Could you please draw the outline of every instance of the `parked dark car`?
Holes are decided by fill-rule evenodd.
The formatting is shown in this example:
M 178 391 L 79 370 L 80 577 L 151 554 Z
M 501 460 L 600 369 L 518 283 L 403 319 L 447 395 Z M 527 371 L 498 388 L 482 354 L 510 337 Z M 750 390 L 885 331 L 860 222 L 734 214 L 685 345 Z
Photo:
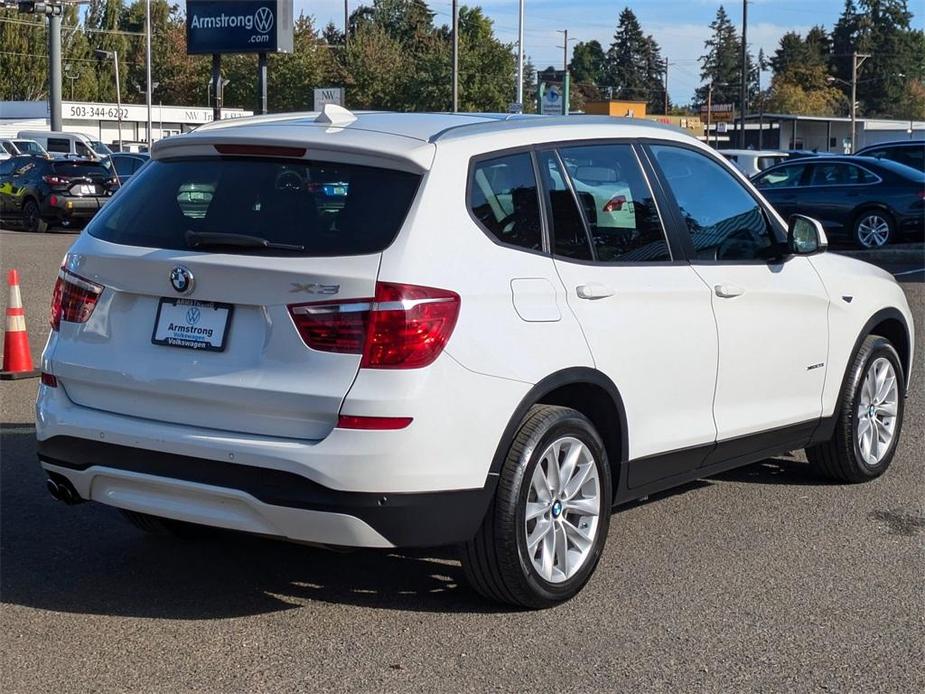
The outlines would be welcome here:
M 883 143 L 863 148 L 857 152 L 857 156 L 864 156 L 895 161 L 925 172 L 925 141 L 900 141 Z
M 776 165 L 753 177 L 752 181 L 785 219 L 796 212 L 819 219 L 830 236 L 847 238 L 862 248 L 880 248 L 904 235 L 922 233 L 925 209 L 925 174 L 912 168 L 892 161 L 853 156 L 807 158 Z
M 28 231 L 44 232 L 51 226 L 70 227 L 88 222 L 120 185 L 112 164 L 107 161 L 71 159 L 51 160 L 33 156 L 17 156 L 0 163 L 0 216 L 4 219 L 19 219 Z
M 143 165 L 149 161 L 150 157 L 147 153 L 117 153 L 112 154 L 110 158 L 114 165 L 120 184 L 125 184 Z

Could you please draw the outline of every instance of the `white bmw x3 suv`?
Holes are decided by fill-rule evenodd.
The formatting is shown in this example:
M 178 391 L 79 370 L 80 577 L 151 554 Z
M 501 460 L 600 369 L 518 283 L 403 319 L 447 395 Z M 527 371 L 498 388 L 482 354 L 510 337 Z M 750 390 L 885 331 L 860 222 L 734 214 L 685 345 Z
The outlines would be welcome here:
M 874 479 L 888 468 L 899 440 L 913 350 L 912 315 L 893 277 L 862 262 L 826 253 L 824 231 L 805 216 L 784 223 L 741 174 L 714 152 L 679 132 L 651 124 L 605 118 L 363 113 L 328 107 L 320 114 L 280 115 L 217 123 L 155 144 L 151 161 L 95 218 L 67 252 L 56 286 L 37 408 L 39 456 L 53 494 L 66 501 L 92 500 L 116 507 L 143 529 L 179 531 L 196 523 L 321 545 L 382 548 L 458 544 L 471 585 L 487 597 L 529 607 L 551 606 L 574 595 L 592 575 L 606 541 L 611 509 L 648 494 L 802 447 L 819 473 L 851 483 Z

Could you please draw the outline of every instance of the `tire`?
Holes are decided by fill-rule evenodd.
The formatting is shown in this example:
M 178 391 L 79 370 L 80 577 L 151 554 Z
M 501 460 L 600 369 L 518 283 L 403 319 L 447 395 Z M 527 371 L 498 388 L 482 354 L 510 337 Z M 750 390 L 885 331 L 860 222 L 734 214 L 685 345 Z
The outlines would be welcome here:
M 612 492 L 610 465 L 600 436 L 589 419 L 574 409 L 538 404 L 530 409 L 512 443 L 502 467 L 494 499 L 476 536 L 462 547 L 462 562 L 468 581 L 477 592 L 492 600 L 528 608 L 547 608 L 566 601 L 578 593 L 594 572 L 605 544 L 609 526 Z M 553 494 L 538 495 L 538 484 L 551 480 L 557 481 Z M 554 474 L 546 477 L 554 458 L 559 461 L 566 485 Z M 527 541 L 540 538 L 531 551 Z M 529 520 L 525 517 L 528 509 L 537 516 Z M 581 509 L 589 515 L 578 515 Z
M 40 209 L 37 202 L 34 199 L 30 198 L 24 202 L 22 209 L 22 216 L 23 224 L 27 231 L 31 232 L 44 233 L 48 230 L 48 225 L 41 217 Z
M 209 527 L 123 509 L 118 510 L 129 523 L 145 533 L 158 536 L 170 536 L 186 540 L 202 539 L 214 534 L 215 530 Z
M 904 409 L 905 381 L 901 362 L 892 344 L 883 337 L 871 335 L 865 338 L 851 364 L 849 374 L 841 396 L 834 433 L 829 441 L 807 448 L 806 453 L 810 464 L 818 474 L 832 480 L 850 483 L 866 482 L 882 475 L 891 464 L 901 433 Z M 875 386 L 877 373 L 892 374 L 895 388 L 874 393 L 873 403 L 867 390 L 869 374 Z M 869 453 L 865 452 L 864 440 L 869 441 Z M 888 441 L 881 441 L 880 433 L 888 437 Z M 884 404 L 878 406 L 878 400 Z
M 884 247 L 895 240 L 896 232 L 896 226 L 892 216 L 888 213 L 878 209 L 864 210 L 856 218 L 854 224 L 854 241 L 859 248 L 872 250 Z

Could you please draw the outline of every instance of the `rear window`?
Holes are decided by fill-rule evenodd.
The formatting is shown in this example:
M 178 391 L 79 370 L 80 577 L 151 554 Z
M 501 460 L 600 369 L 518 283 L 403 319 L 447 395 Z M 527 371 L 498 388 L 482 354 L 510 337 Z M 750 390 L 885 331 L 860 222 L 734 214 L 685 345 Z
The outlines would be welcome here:
M 100 163 L 77 162 L 67 161 L 57 161 L 52 163 L 52 168 L 55 174 L 64 177 L 76 177 L 107 178 L 111 177 L 107 166 Z
M 784 161 L 787 157 L 779 156 L 759 156 L 757 159 L 757 166 L 759 170 L 764 170 L 768 168 Z
M 152 162 L 137 173 L 113 201 L 98 214 L 88 228 L 90 235 L 119 244 L 181 250 L 191 249 L 242 254 L 323 256 L 367 254 L 382 251 L 392 242 L 404 222 L 420 182 L 420 176 L 395 170 L 338 163 L 278 160 L 206 158 Z M 207 248 L 189 239 L 196 236 L 214 238 Z M 262 240 L 272 247 L 262 248 L 253 242 Z M 219 235 L 231 242 L 219 246 Z

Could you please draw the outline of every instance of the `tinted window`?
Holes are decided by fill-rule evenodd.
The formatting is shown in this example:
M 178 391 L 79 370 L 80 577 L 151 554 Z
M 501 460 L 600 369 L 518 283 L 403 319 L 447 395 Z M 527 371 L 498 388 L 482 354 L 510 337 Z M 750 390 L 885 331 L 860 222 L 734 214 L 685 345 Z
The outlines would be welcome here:
M 531 157 L 529 153 L 521 153 L 478 162 L 474 168 L 469 187 L 469 205 L 472 212 L 486 230 L 500 242 L 531 250 L 542 251 L 542 238 L 538 191 Z
M 557 256 L 581 260 L 591 260 L 593 257 L 583 218 L 555 153 L 547 151 L 539 154 L 540 170 L 544 180 L 544 186 L 547 192 L 547 206 L 550 229 L 552 235 L 554 252 Z M 593 212 L 593 199 L 589 205 Z
M 760 171 L 782 162 L 786 159 L 786 157 L 778 156 L 761 156 L 757 158 L 757 167 Z
M 656 205 L 635 153 L 630 145 L 598 145 L 565 148 L 559 152 L 586 213 L 596 259 L 605 262 L 661 261 L 670 260 L 670 254 Z
M 46 150 L 50 152 L 63 153 L 70 153 L 70 141 L 62 138 L 48 138 Z
M 887 147 L 870 150 L 863 153 L 866 156 L 891 160 L 921 170 L 925 169 L 925 145 L 917 145 L 913 146 L 905 146 Z
M 792 165 L 780 167 L 763 174 L 755 179 L 756 185 L 763 188 L 793 187 L 798 186 L 806 168 L 805 164 L 794 164 Z
M 43 151 L 40 145 L 35 142 L 27 140 L 18 140 L 13 143 L 20 152 L 33 154 L 42 155 Z
M 847 185 L 876 182 L 876 177 L 857 166 L 839 163 L 814 164 L 809 185 L 816 186 Z
M 0 148 L 9 154 L 14 155 L 18 153 L 11 143 L 0 143 Z
M 110 175 L 106 167 L 98 163 L 77 162 L 69 161 L 56 161 L 51 164 L 53 170 L 55 174 L 66 177 L 80 177 L 103 178 L 109 178 Z
M 134 172 L 137 167 L 137 163 L 134 158 L 126 157 L 113 157 L 113 163 L 117 172 L 121 176 L 129 176 Z
M 218 159 L 211 158 L 152 162 L 137 173 L 128 186 L 96 216 L 87 231 L 93 236 L 120 244 L 187 250 L 186 231 L 243 235 L 263 239 L 270 243 L 299 247 L 291 250 L 216 246 L 220 252 L 315 255 L 355 255 L 381 251 L 395 239 L 413 201 L 420 179 L 419 175 L 387 169 L 343 164 L 301 161 Z
M 696 258 L 710 260 L 749 260 L 766 258 L 776 254 L 776 240 L 762 209 L 746 188 L 721 165 L 704 154 L 679 147 L 652 145 L 652 150 L 680 210 L 692 240 Z

